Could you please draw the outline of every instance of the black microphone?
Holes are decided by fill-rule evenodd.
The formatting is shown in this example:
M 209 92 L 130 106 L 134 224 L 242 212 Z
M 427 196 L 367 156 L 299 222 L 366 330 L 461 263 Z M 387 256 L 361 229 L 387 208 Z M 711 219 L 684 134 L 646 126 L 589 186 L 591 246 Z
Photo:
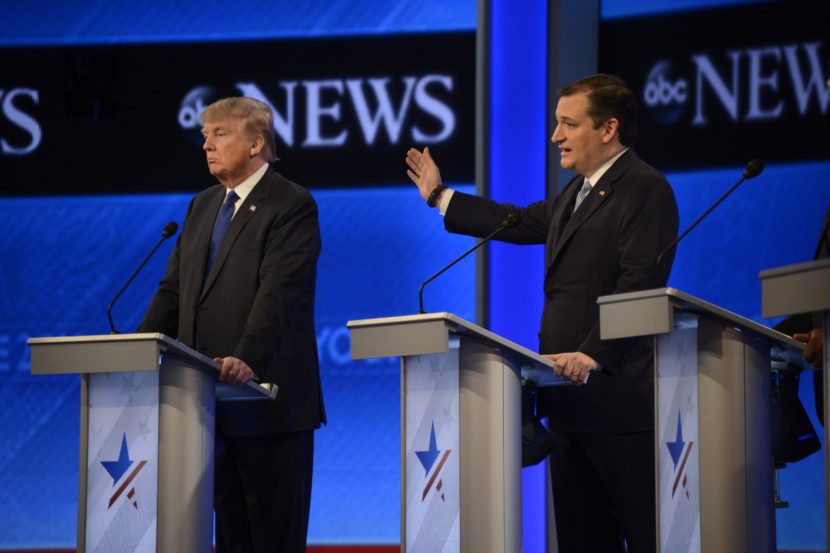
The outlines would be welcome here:
M 133 280 L 138 273 L 149 260 L 150 258 L 160 246 L 164 240 L 174 235 L 178 229 L 177 223 L 171 221 L 165 225 L 162 233 L 162 237 L 156 245 L 134 273 L 110 303 L 107 309 L 107 313 L 111 330 L 111 334 L 121 334 L 114 327 L 111 315 L 111 310 L 113 305 Z
M 759 159 L 752 159 L 746 166 L 743 172 L 741 179 L 734 185 L 690 226 L 679 236 L 673 241 L 658 255 L 657 259 L 658 271 L 659 269 L 662 282 L 662 270 L 660 267 L 660 263 L 664 255 L 668 252 L 699 223 L 716 207 L 744 181 L 758 176 L 762 171 L 764 167 L 764 162 Z
M 426 285 L 468 255 L 493 238 L 498 233 L 505 229 L 514 227 L 518 224 L 519 218 L 515 213 L 510 213 L 498 228 L 485 237 L 474 246 L 456 259 L 426 280 L 421 286 L 419 290 L 419 314 L 425 313 L 423 306 L 423 290 Z

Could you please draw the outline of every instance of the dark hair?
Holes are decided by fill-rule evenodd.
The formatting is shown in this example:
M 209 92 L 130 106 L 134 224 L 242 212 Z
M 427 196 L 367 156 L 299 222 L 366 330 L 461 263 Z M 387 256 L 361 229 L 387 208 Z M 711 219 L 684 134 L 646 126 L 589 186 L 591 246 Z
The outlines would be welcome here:
M 636 140 L 637 130 L 638 105 L 632 92 L 621 78 L 612 75 L 602 74 L 594 74 L 558 88 L 558 96 L 569 96 L 580 93 L 587 93 L 588 104 L 587 113 L 591 117 L 595 130 L 599 127 L 610 118 L 615 118 L 619 121 L 618 130 L 621 145 L 632 146 Z

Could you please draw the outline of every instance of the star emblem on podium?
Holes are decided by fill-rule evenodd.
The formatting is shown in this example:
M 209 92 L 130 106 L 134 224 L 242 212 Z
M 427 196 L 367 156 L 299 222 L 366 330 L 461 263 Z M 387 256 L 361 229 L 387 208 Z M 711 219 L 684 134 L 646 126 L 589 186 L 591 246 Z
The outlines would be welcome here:
M 123 434 L 119 455 L 117 459 L 112 461 L 101 461 L 101 464 L 113 479 L 113 488 L 117 485 L 120 480 L 122 484 L 118 487 L 109 500 L 108 509 L 112 507 L 115 502 L 130 485 L 138 474 L 146 464 L 146 460 L 140 461 L 134 469 L 125 477 L 125 476 L 135 462 L 129 458 L 129 452 L 127 443 L 126 434 Z M 137 510 L 137 500 L 133 499 L 135 494 L 135 488 L 132 486 L 126 495 L 133 505 Z
M 685 472 L 686 463 L 690 454 L 693 443 L 692 441 L 688 442 L 684 441 L 680 414 L 678 411 L 677 427 L 675 441 L 666 443 L 668 449 L 674 465 L 675 478 L 672 490 L 672 498 L 674 496 L 680 483 L 685 490 L 689 478 Z M 684 494 L 689 498 L 689 493 L 687 489 Z
M 437 449 L 437 443 L 433 420 L 431 427 L 428 449 L 415 452 L 425 471 L 425 479 L 429 477 L 422 493 L 422 500 L 423 502 L 435 482 L 436 492 L 440 494 L 442 501 L 446 501 L 443 490 L 443 479 L 439 478 L 439 474 L 452 450 L 444 450 L 442 456 L 442 450 Z M 436 466 L 436 461 L 440 459 Z M 432 470 L 431 478 L 429 475 Z M 432 471 L 433 467 L 436 468 Z

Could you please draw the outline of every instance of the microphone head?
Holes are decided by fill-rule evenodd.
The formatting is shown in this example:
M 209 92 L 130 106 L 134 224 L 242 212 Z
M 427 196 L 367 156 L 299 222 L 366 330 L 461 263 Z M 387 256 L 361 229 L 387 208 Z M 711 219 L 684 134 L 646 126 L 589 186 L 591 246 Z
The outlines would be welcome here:
M 178 231 L 178 226 L 176 222 L 170 221 L 172 222 L 167 223 L 164 228 L 162 234 L 163 238 L 166 239 L 174 235 Z
M 512 228 L 516 226 L 519 222 L 519 218 L 517 214 L 511 212 L 503 222 L 503 228 Z
M 747 165 L 743 173 L 743 179 L 751 179 L 757 176 L 761 173 L 764 168 L 764 162 L 759 159 L 752 159 Z

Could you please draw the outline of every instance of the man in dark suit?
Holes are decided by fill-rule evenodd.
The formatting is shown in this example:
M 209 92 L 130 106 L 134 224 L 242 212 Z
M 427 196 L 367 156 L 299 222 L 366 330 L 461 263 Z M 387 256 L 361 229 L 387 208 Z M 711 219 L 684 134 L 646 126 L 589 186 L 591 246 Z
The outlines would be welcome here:
M 441 207 L 448 231 L 476 236 L 487 235 L 512 213 L 518 216 L 518 225 L 498 234 L 500 240 L 520 244 L 546 243 L 545 299 L 540 334 L 540 351 L 555 361 L 554 373 L 576 386 L 541 389 L 539 403 L 547 415 L 555 443 L 550 461 L 559 551 L 571 553 L 623 552 L 624 539 L 630 553 L 656 550 L 653 372 L 651 341 L 647 339 L 601 341 L 599 336 L 597 296 L 659 287 L 665 284 L 673 255 L 666 255 L 658 267 L 657 256 L 677 236 L 678 216 L 673 191 L 662 175 L 637 157 L 631 147 L 636 137 L 637 104 L 632 93 L 619 78 L 596 74 L 560 88 L 556 113 L 557 127 L 551 139 L 560 149 L 562 167 L 578 173 L 555 198 L 520 207 L 445 189 L 429 151 L 410 150 L 407 155 L 408 173 L 430 205 Z
M 138 332 L 158 331 L 173 337 L 222 363 L 219 379 L 239 386 L 252 379 L 279 386 L 276 401 L 218 403 L 216 413 L 217 452 L 214 495 L 217 552 L 305 552 L 310 502 L 314 430 L 325 422 L 318 362 L 314 317 L 316 265 L 321 246 L 316 204 L 307 190 L 281 176 L 268 165 L 276 158 L 272 114 L 268 105 L 250 98 L 227 98 L 211 104 L 201 115 L 208 170 L 221 182 L 197 195 L 191 202 L 159 288 L 152 299 Z
M 805 343 L 803 353 L 804 359 L 818 369 L 823 369 L 824 359 L 824 331 L 821 313 L 806 313 L 789 316 L 776 324 L 774 328 L 781 332 L 792 335 L 795 339 Z M 830 257 L 830 205 L 828 207 L 814 255 L 815 260 Z M 824 415 L 823 411 L 824 399 L 824 393 L 823 370 L 813 371 L 815 405 L 817 416 L 820 422 L 824 425 Z M 792 393 L 797 394 L 797 381 Z M 796 395 L 791 401 L 800 403 Z M 830 80 L 828 80 L 827 86 L 830 87 Z

